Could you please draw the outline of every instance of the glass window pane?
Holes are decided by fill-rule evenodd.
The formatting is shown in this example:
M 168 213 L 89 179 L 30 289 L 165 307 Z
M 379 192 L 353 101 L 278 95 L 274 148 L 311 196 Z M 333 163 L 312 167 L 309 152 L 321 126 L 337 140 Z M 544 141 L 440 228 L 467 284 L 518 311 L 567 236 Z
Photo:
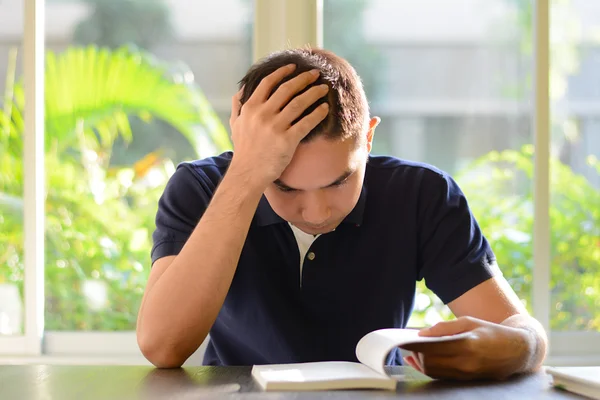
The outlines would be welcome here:
M 552 232 L 551 309 L 551 329 L 561 331 L 600 330 L 600 3 L 580 0 L 562 1 L 553 0 L 551 12 L 552 33 L 551 52 L 551 120 L 552 124 L 551 193 L 550 213 Z
M 236 83 L 251 63 L 252 2 L 241 0 L 194 2 L 183 0 L 120 1 L 75 0 L 71 1 L 48 1 L 46 5 L 46 129 L 48 186 L 46 248 L 46 330 L 133 330 L 141 297 L 149 274 L 151 238 L 158 199 L 178 162 L 214 154 L 229 148 L 227 125 L 231 96 L 236 92 Z
M 0 335 L 18 335 L 23 333 L 24 314 L 23 303 L 24 264 L 23 255 L 23 140 L 23 88 L 20 79 L 22 75 L 23 5 L 23 0 L 9 0 L 0 2 Z
M 393 155 L 402 158 L 430 163 L 453 175 L 466 194 L 472 209 L 484 233 L 491 243 L 504 274 L 527 307 L 531 306 L 532 260 L 532 184 L 531 180 L 533 145 L 531 118 L 532 39 L 531 1 L 493 0 L 429 1 L 395 0 L 324 0 L 324 46 L 343 56 L 353 64 L 363 79 L 373 115 L 381 116 L 382 121 L 376 132 L 373 153 Z M 449 311 L 420 281 L 411 326 L 431 324 L 450 316 Z

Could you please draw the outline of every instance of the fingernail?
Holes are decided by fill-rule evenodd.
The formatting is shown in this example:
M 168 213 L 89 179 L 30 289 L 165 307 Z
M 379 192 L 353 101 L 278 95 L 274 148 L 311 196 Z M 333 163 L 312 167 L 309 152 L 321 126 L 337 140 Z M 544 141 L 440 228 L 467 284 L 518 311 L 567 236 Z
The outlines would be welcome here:
M 322 103 L 319 107 L 323 109 L 325 109 L 329 108 L 329 107 L 328 103 Z
M 295 69 L 296 67 L 296 65 L 294 64 L 288 64 L 287 67 L 288 68 L 291 70 Z
M 319 85 L 319 88 L 323 91 L 327 91 L 329 90 L 329 86 L 325 84 L 321 84 L 323 85 Z
M 318 69 L 314 69 L 309 72 L 314 76 L 319 76 L 320 72 Z

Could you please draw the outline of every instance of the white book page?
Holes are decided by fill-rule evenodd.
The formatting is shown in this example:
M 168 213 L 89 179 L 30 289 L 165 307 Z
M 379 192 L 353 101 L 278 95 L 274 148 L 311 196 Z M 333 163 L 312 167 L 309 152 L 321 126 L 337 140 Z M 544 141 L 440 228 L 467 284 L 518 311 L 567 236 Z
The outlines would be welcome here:
M 253 368 L 253 374 L 260 374 L 262 378 L 268 381 L 310 382 L 319 381 L 327 381 L 339 379 L 344 380 L 349 380 L 365 378 L 384 379 L 388 379 L 386 375 L 381 375 L 361 364 L 357 363 L 338 361 L 325 361 L 323 362 L 314 362 L 286 364 L 255 365 Z
M 598 390 L 600 390 L 600 367 L 586 366 L 588 367 L 546 367 L 546 372 L 555 377 L 559 377 L 566 381 L 571 381 L 594 387 Z
M 381 375 L 364 365 L 358 363 L 350 362 L 327 361 L 325 362 L 316 362 L 285 364 L 257 365 L 253 366 L 252 374 L 263 388 L 272 389 L 277 388 L 281 389 L 286 388 L 306 389 L 315 388 L 323 389 L 334 388 L 346 388 L 361 387 L 386 388 L 391 389 L 395 388 L 395 381 L 391 379 L 385 374 Z
M 455 335 L 436 337 L 426 337 L 418 335 L 418 330 L 414 329 L 406 329 L 390 328 L 373 331 L 369 333 L 362 338 L 357 345 L 356 350 L 356 356 L 360 362 L 381 374 L 386 374 L 384 367 L 387 355 L 396 347 L 401 347 L 410 343 L 417 343 L 440 342 L 458 340 L 470 337 L 472 333 L 468 332 Z

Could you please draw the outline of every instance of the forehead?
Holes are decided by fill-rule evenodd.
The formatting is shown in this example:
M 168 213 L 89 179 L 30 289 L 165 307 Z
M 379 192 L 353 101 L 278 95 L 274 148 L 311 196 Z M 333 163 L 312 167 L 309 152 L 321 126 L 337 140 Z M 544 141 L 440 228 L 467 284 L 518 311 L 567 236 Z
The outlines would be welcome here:
M 290 187 L 307 190 L 322 187 L 330 184 L 346 172 L 358 169 L 365 160 L 363 148 L 357 145 L 355 139 L 341 140 L 329 140 L 320 136 L 306 143 L 300 143 L 290 163 L 281 175 L 280 180 Z

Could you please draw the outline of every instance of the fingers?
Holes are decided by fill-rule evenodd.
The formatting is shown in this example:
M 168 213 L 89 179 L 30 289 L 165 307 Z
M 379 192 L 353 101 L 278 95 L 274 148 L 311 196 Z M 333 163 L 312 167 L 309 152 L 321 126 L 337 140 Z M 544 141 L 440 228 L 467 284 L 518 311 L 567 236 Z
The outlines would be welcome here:
M 422 329 L 419 333 L 420 336 L 442 336 L 453 335 L 461 333 L 470 331 L 480 326 L 477 322 L 477 320 L 469 317 L 463 317 L 455 320 L 440 322 L 433 326 L 428 328 Z
M 329 108 L 329 106 L 327 103 L 323 103 L 316 108 L 308 115 L 303 118 L 291 127 L 288 132 L 295 140 L 299 142 L 327 116 Z
M 412 367 L 416 370 L 422 373 L 424 373 L 423 372 L 418 364 L 417 364 L 415 359 L 413 355 L 408 355 L 410 356 L 405 357 L 404 360 L 406 364 Z
M 425 355 L 422 353 L 413 353 L 413 355 L 417 364 L 422 372 L 424 372 L 425 368 L 424 369 L 425 363 Z
M 431 363 L 424 365 L 422 373 L 432 378 L 437 379 L 464 380 L 471 380 L 476 376 L 469 374 L 465 373 L 459 369 L 450 365 L 453 361 L 449 357 L 446 362 Z
M 449 356 L 461 354 L 466 351 L 468 345 L 469 337 L 464 339 L 462 339 L 446 342 L 413 343 L 400 346 L 401 348 L 407 350 L 415 352 L 423 353 L 427 355 L 438 355 Z
M 261 81 L 253 93 L 249 98 L 247 103 L 251 104 L 256 103 L 262 103 L 266 102 L 274 87 L 286 76 L 295 70 L 296 66 L 295 64 L 290 64 L 279 68 L 275 71 L 261 80 Z
M 468 379 L 472 375 L 465 373 L 460 367 L 461 360 L 457 357 L 433 356 L 426 357 L 421 353 L 414 353 L 404 358 L 405 363 L 419 372 L 436 379 L 454 379 L 459 380 Z
M 232 102 L 230 120 L 229 119 L 230 126 L 232 126 L 237 118 L 238 118 L 241 110 L 242 105 L 241 104 L 241 98 L 243 91 L 243 86 L 232 98 Z
M 326 95 L 329 90 L 328 85 L 324 84 L 322 85 L 312 87 L 305 92 L 297 96 L 289 102 L 277 117 L 284 126 L 289 127 L 302 113 L 319 99 Z
M 300 92 L 309 85 L 317 80 L 319 76 L 319 70 L 312 70 L 303 73 L 284 83 L 273 93 L 267 102 L 268 108 L 273 111 L 277 112 L 283 108 L 296 94 Z
M 486 377 L 485 371 L 480 368 L 473 360 L 460 355 L 455 356 L 422 356 L 421 360 L 423 373 L 433 378 L 440 379 L 470 380 L 478 378 Z

